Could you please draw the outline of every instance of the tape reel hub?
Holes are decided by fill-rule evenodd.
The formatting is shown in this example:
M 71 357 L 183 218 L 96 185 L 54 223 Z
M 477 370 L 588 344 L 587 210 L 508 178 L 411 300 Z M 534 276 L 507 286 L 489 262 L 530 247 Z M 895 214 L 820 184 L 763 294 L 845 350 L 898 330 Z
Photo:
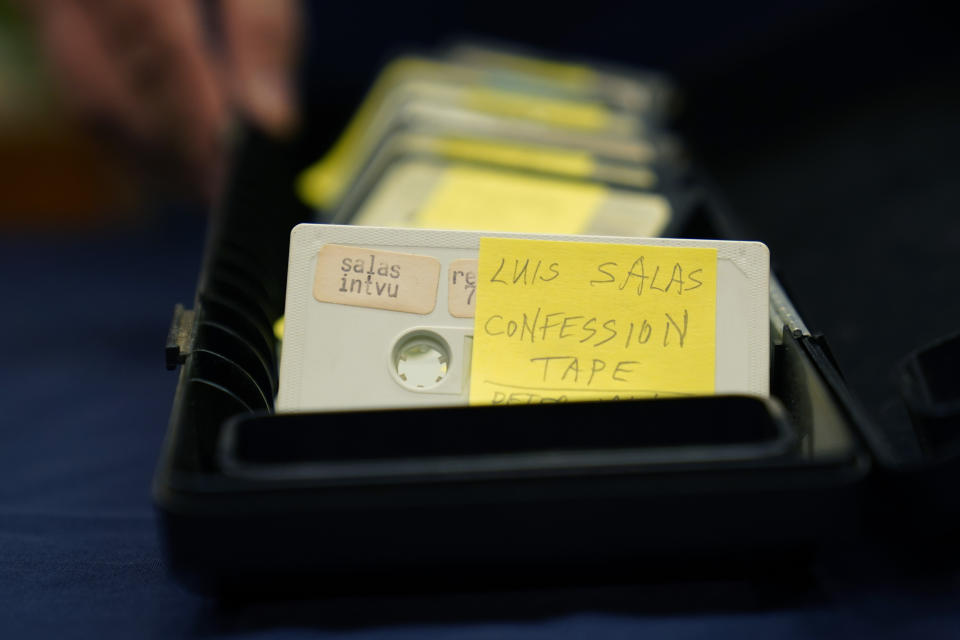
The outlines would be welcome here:
M 417 330 L 401 337 L 394 346 L 391 360 L 393 367 L 393 373 L 398 382 L 403 386 L 413 390 L 424 390 L 438 385 L 447 375 L 450 369 L 450 349 L 445 340 L 437 334 L 429 331 Z

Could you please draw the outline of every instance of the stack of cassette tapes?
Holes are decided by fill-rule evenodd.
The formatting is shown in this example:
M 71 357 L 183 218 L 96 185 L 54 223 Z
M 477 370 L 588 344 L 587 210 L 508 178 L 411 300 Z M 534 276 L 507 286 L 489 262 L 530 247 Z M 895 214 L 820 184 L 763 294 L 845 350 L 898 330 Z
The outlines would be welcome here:
M 350 123 L 325 157 L 302 173 L 298 185 L 301 197 L 317 210 L 317 222 L 333 223 L 295 230 L 291 240 L 286 312 L 286 343 L 292 350 L 281 360 L 278 410 L 292 410 L 458 404 L 479 401 L 477 384 L 467 382 L 480 361 L 474 356 L 474 285 L 468 286 L 470 303 L 456 311 L 457 273 L 476 281 L 479 238 L 501 233 L 513 238 L 568 238 L 582 243 L 618 237 L 634 245 L 659 237 L 681 236 L 686 216 L 679 146 L 666 129 L 672 98 L 668 82 L 654 74 L 555 61 L 484 46 L 460 44 L 436 56 L 402 56 L 385 67 Z M 730 272 L 756 284 L 751 306 L 739 295 L 723 324 L 722 343 L 736 343 L 735 357 L 714 359 L 712 341 L 701 390 L 767 393 L 766 248 L 719 243 L 708 248 L 730 260 L 750 253 L 757 268 Z M 568 399 L 566 386 L 557 396 L 504 383 L 491 397 Z M 665 369 L 647 357 L 649 396 L 693 389 L 686 385 L 660 389 Z M 553 309 L 574 285 L 569 272 L 553 283 L 557 294 L 546 294 L 544 304 Z M 410 385 L 411 367 L 422 351 L 431 360 L 423 381 Z M 401 262 L 418 274 L 420 263 L 432 276 L 426 280 L 400 274 Z M 391 288 L 416 293 L 416 300 L 389 300 Z M 756 327 L 740 340 L 731 340 L 732 327 Z M 722 281 L 719 300 L 731 297 L 732 282 Z M 452 279 L 446 287 L 437 287 L 441 268 Z M 582 297 L 593 300 L 599 293 L 590 282 Z M 374 266 L 381 263 L 397 272 L 378 274 Z M 635 397 L 635 388 L 626 397 L 618 387 L 609 398 Z M 609 257 L 610 247 L 594 247 L 593 252 Z M 561 265 L 552 251 L 544 264 Z M 423 229 L 446 231 L 448 235 L 426 234 Z M 608 319 L 606 327 L 615 333 L 616 320 Z M 591 352 L 590 363 L 607 363 Z M 373 363 L 387 362 L 388 375 Z M 358 330 L 366 337 L 361 341 L 350 339 Z M 625 332 L 631 321 L 620 319 Z M 350 361 L 356 366 L 330 366 Z
M 460 44 L 448 48 L 439 56 L 400 56 L 384 68 L 340 138 L 323 158 L 300 176 L 297 187 L 301 198 L 317 211 L 317 221 L 356 225 L 646 237 L 677 235 L 684 217 L 683 162 L 677 143 L 665 128 L 673 102 L 671 85 L 661 75 L 550 60 L 487 46 Z
M 385 68 L 346 130 L 323 159 L 305 171 L 298 182 L 302 197 L 316 208 L 319 224 L 298 226 L 291 235 L 284 342 L 277 410 L 290 411 L 649 398 L 721 393 L 769 394 L 768 251 L 761 243 L 678 239 L 686 217 L 679 146 L 665 129 L 671 102 L 669 84 L 655 76 L 552 61 L 471 45 L 459 45 L 436 57 L 402 57 Z M 497 273 L 483 271 L 483 238 L 507 241 L 494 251 L 502 263 Z M 512 302 L 500 274 L 507 261 L 516 266 L 510 279 L 519 297 Z M 529 269 L 537 292 L 525 277 L 533 251 L 539 258 Z M 557 337 L 549 332 L 558 317 L 566 318 Z M 550 363 L 566 363 L 553 378 L 547 375 Z M 520 344 L 526 335 L 538 345 Z M 682 338 L 670 345 L 672 330 Z M 696 278 L 684 285 L 684 272 Z

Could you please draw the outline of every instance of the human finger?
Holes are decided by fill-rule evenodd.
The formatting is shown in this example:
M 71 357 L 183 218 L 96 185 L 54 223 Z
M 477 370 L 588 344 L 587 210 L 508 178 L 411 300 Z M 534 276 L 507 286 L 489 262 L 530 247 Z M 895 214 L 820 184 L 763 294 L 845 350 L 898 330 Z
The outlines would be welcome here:
M 221 7 L 221 19 L 226 48 L 226 74 L 232 95 L 244 113 L 273 135 L 288 135 L 299 123 L 295 87 L 296 64 L 301 41 L 301 17 L 299 5 L 295 0 L 223 0 Z

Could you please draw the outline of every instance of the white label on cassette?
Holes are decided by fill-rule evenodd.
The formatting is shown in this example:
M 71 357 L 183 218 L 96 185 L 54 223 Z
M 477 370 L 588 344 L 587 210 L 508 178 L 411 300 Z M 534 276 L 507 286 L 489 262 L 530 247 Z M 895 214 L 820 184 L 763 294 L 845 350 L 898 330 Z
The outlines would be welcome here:
M 435 308 L 440 267 L 440 263 L 434 257 L 331 244 L 320 249 L 317 255 L 313 293 L 314 297 L 321 302 L 420 314 L 428 314 Z
M 715 248 L 715 340 L 713 393 L 769 395 L 769 253 L 762 243 L 750 242 L 528 234 L 469 231 L 450 231 L 313 224 L 300 224 L 292 231 L 286 306 L 286 325 L 281 364 L 277 411 L 304 411 L 463 405 L 470 403 L 476 300 L 484 291 L 477 260 L 482 238 L 512 238 L 569 243 L 603 243 L 644 247 Z M 447 273 L 447 286 L 438 286 L 440 272 Z

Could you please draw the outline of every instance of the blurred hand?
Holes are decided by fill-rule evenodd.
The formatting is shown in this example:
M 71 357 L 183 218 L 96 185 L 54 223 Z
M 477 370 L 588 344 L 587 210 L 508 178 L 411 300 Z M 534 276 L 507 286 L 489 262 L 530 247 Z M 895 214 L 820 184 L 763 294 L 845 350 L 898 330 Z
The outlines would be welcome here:
M 222 173 L 225 136 L 232 116 L 238 112 L 277 137 L 290 133 L 297 123 L 294 71 L 301 33 L 297 0 L 111 0 L 34 0 L 24 3 L 36 20 L 40 38 L 63 88 L 68 104 L 88 120 L 133 144 L 140 157 L 162 162 L 173 173 L 206 195 L 212 194 Z

